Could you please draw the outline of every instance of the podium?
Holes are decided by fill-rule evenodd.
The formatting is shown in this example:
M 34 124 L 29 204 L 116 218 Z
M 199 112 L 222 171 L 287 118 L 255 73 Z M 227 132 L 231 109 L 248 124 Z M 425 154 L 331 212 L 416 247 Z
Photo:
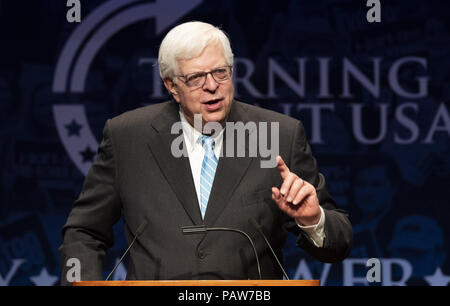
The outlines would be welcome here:
M 141 281 L 86 281 L 74 282 L 72 286 L 184 286 L 182 287 L 189 286 L 320 286 L 320 280 L 163 280 L 157 281 L 153 280 L 145 281 L 139 280 Z

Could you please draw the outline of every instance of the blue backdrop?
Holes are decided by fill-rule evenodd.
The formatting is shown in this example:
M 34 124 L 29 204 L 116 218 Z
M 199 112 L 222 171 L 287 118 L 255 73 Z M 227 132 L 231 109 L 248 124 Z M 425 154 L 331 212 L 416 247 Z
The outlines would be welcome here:
M 450 6 L 448 1 L 381 1 L 381 23 L 368 23 L 366 0 L 191 1 L 81 0 L 81 23 L 68 23 L 66 1 L 0 1 L 0 160 L 1 168 L 0 201 L 0 285 L 58 285 L 60 276 L 58 248 L 61 243 L 60 231 L 81 188 L 84 177 L 94 158 L 105 120 L 128 110 L 168 99 L 155 66 L 160 41 L 170 28 L 185 21 L 200 20 L 220 26 L 229 34 L 235 56 L 235 73 L 236 97 L 246 102 L 287 114 L 303 121 L 320 170 L 326 177 L 332 194 L 340 206 L 349 212 L 355 235 L 355 245 L 351 256 L 341 264 L 321 264 L 294 246 L 294 237 L 290 236 L 284 252 L 285 265 L 291 278 L 320 279 L 323 285 L 367 285 L 367 258 L 379 258 L 382 268 L 381 284 L 432 285 L 447 285 L 450 280 L 449 237 L 449 198 L 446 192 L 450 185 Z M 120 223 L 116 229 L 116 244 L 106 258 L 104 272 L 109 272 L 126 246 Z M 112 279 L 124 279 L 127 265 L 121 265 Z

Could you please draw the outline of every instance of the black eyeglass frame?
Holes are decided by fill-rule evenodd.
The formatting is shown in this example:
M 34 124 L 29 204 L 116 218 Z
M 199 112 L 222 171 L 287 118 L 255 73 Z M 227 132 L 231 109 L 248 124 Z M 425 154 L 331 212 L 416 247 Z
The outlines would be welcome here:
M 195 72 L 183 75 L 175 75 L 175 77 L 177 77 L 181 79 L 186 86 L 193 88 L 199 87 L 203 87 L 206 81 L 208 73 L 209 75 L 210 73 L 215 82 L 219 83 L 223 83 L 228 80 L 232 77 L 233 70 L 233 66 L 229 65 L 226 66 L 222 66 L 209 71 L 205 71 Z M 214 74 L 219 72 L 224 69 L 228 69 L 226 78 L 222 79 L 217 79 L 217 74 L 215 78 Z M 203 82 L 201 82 L 198 84 L 189 84 L 189 81 L 194 80 L 191 78 L 196 76 L 200 77 L 198 78 L 203 78 Z

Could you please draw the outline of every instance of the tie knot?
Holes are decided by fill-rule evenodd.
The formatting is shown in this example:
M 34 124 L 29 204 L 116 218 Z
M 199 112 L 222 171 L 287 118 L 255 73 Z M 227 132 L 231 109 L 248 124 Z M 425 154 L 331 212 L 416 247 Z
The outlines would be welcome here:
M 200 136 L 202 142 L 202 146 L 206 149 L 204 150 L 211 150 L 211 152 L 214 148 L 214 145 L 215 143 L 211 136 L 201 135 L 203 136 Z

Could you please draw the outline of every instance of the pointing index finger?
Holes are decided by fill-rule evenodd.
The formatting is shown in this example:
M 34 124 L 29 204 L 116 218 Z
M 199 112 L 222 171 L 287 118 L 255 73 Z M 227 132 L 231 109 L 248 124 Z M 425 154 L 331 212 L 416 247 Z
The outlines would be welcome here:
M 285 179 L 290 172 L 289 168 L 286 165 L 281 157 L 282 156 L 277 156 L 277 167 L 280 172 L 280 174 L 283 180 Z

